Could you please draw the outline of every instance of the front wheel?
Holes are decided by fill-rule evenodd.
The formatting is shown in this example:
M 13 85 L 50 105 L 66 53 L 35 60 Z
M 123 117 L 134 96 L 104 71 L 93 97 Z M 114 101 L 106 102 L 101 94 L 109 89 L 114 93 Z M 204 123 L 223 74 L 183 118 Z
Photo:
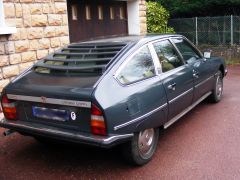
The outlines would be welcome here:
M 123 147 L 122 151 L 124 156 L 126 160 L 132 164 L 137 165 L 143 165 L 150 161 L 157 147 L 159 134 L 159 130 L 158 128 L 154 129 L 155 128 L 149 128 L 151 129 L 147 129 L 134 134 L 134 136 L 131 141 L 123 145 Z
M 210 94 L 210 98 L 209 96 L 211 102 L 215 103 L 219 102 L 222 98 L 223 90 L 223 76 L 220 70 L 219 70 L 216 75 L 216 79 L 214 88 L 211 95 Z

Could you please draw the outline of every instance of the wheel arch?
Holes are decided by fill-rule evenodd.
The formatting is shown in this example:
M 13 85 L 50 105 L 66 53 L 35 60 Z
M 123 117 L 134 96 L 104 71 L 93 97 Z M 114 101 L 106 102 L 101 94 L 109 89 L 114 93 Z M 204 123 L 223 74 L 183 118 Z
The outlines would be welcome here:
M 225 70 L 225 69 L 222 63 L 221 65 L 220 65 L 218 70 L 220 70 L 224 78 Z

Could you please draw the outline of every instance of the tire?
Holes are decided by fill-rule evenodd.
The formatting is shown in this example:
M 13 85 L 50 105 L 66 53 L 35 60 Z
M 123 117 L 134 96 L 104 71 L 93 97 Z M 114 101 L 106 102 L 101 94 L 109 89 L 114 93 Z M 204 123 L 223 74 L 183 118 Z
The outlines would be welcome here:
M 219 70 L 216 75 L 216 78 L 214 88 L 211 95 L 209 96 L 209 100 L 213 103 L 217 103 L 221 101 L 223 92 L 223 75 L 220 70 Z
M 130 164 L 139 166 L 143 165 L 147 163 L 152 159 L 153 155 L 156 150 L 158 142 L 159 133 L 159 129 L 157 127 L 156 129 L 150 128 L 152 129 L 147 129 L 137 133 L 135 133 L 131 141 L 127 143 L 122 146 L 122 152 L 124 157 Z

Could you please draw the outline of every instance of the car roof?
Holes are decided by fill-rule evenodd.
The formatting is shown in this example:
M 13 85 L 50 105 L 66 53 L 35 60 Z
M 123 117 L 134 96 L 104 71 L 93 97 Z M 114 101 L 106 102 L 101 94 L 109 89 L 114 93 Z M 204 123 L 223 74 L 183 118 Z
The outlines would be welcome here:
M 97 43 L 95 44 L 102 43 L 108 43 L 106 44 L 115 43 L 127 43 L 125 44 L 132 43 L 136 43 L 140 42 L 144 43 L 155 40 L 163 38 L 176 37 L 182 37 L 182 35 L 174 34 L 148 34 L 146 35 L 134 35 L 122 36 L 108 37 L 104 37 L 93 39 L 92 39 L 85 41 L 74 43 L 72 44 L 92 44 Z
M 62 48 L 58 50 L 39 61 L 34 65 L 34 70 L 39 73 L 74 74 L 97 72 L 99 73 L 106 69 L 111 63 L 115 56 L 124 48 L 131 43 L 134 47 L 136 44 L 140 46 L 151 41 L 163 38 L 176 37 L 181 37 L 180 35 L 170 34 L 149 34 L 151 35 L 137 36 L 126 36 L 106 38 L 99 38 L 99 39 L 84 41 L 86 42 L 73 43 Z

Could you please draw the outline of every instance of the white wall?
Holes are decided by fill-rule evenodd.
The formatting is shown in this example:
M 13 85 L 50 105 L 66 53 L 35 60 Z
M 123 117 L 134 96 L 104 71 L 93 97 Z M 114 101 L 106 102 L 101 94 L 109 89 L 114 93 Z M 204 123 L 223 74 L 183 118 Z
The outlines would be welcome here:
M 127 6 L 128 22 L 128 31 L 129 35 L 140 35 L 140 25 L 139 8 L 139 0 L 129 0 L 131 1 L 127 1 Z
M 6 26 L 5 21 L 4 13 L 3 4 L 3 0 L 0 0 L 0 35 L 3 34 L 9 34 L 16 33 L 16 27 L 10 27 Z
M 4 15 L 3 2 L 4 1 L 0 0 L 0 27 L 3 26 L 5 26 Z

